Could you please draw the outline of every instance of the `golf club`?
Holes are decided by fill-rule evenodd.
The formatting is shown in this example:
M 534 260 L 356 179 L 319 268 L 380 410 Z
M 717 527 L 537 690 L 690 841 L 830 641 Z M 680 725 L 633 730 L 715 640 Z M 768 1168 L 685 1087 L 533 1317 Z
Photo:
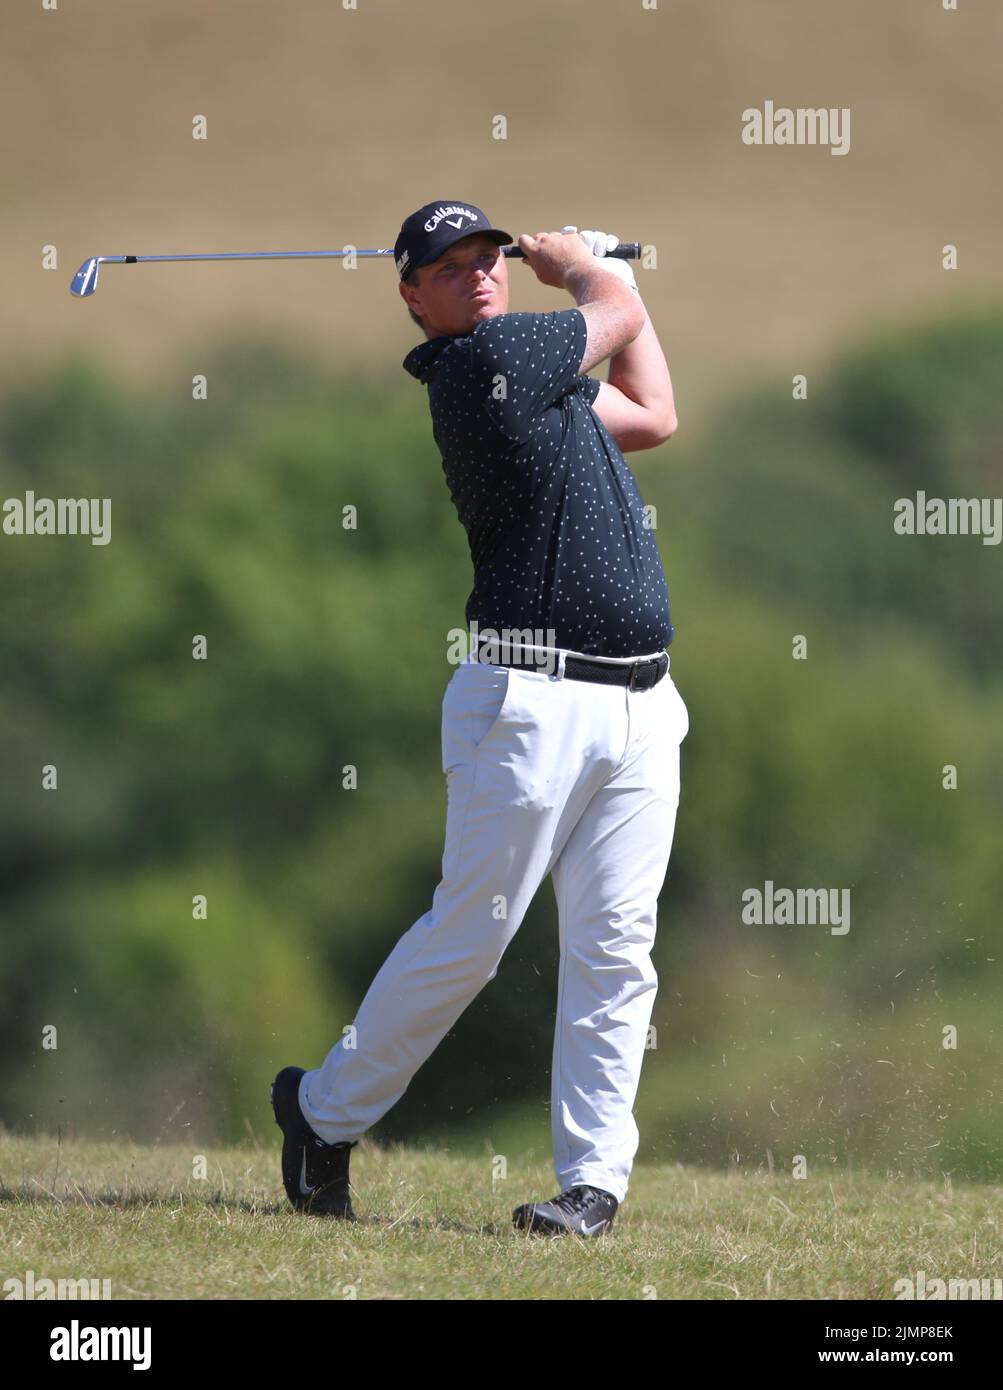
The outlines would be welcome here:
M 393 257 L 393 248 L 380 249 L 303 251 L 292 252 L 220 253 L 146 256 L 120 255 L 92 257 L 84 261 L 74 276 L 69 291 L 77 297 L 89 297 L 96 290 L 100 264 L 137 264 L 147 262 L 239 260 L 339 258 L 353 255 L 359 257 Z M 622 259 L 639 259 L 641 252 L 640 243 L 619 243 L 608 255 Z M 502 246 L 502 254 L 508 257 L 524 257 L 524 253 L 518 245 Z

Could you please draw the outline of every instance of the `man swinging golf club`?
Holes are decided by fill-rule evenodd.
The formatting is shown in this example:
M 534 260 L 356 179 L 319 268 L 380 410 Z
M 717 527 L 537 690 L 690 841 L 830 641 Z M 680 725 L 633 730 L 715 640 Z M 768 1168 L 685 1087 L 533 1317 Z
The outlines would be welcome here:
M 559 917 L 560 960 L 551 1095 L 553 1157 L 560 1193 L 512 1212 L 517 1229 L 595 1237 L 609 1230 L 626 1193 L 639 1138 L 633 1110 L 658 978 L 650 959 L 679 800 L 680 746 L 689 728 L 688 713 L 668 671 L 672 634 L 664 572 L 625 453 L 655 447 L 677 427 L 670 373 L 627 262 L 608 257 L 617 237 L 573 228 L 520 236 L 519 245 L 540 283 L 569 292 L 575 307 L 549 312 L 508 312 L 508 261 L 499 248 L 513 241 L 472 204 L 447 199 L 426 205 L 404 220 L 395 248 L 400 294 L 427 339 L 404 358 L 403 367 L 425 386 L 448 489 L 469 541 L 475 579 L 466 607 L 471 646 L 448 682 L 442 705 L 442 766 L 448 790 L 442 874 L 429 910 L 401 936 L 366 993 L 355 1019 L 354 1047 L 340 1039 L 315 1071 L 286 1066 L 272 1082 L 273 1108 L 283 1134 L 282 1167 L 286 1192 L 296 1209 L 353 1219 L 347 1161 L 352 1147 L 402 1096 L 418 1069 L 490 979 L 544 877 L 552 875 Z M 585 374 L 608 357 L 607 382 Z

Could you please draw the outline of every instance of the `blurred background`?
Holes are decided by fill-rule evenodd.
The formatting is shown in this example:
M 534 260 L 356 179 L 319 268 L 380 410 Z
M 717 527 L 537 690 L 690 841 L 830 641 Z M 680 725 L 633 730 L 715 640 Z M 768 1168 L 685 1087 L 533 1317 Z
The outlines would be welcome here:
M 575 223 L 656 248 L 657 264 L 636 273 L 673 373 L 680 427 L 668 444 L 628 459 L 656 522 L 675 626 L 671 671 L 690 712 L 679 817 L 654 956 L 660 984 L 636 1111 L 644 1160 L 745 1168 L 835 1165 L 914 1175 L 999 1178 L 1003 754 L 1000 549 L 972 536 L 900 536 L 891 527 L 898 497 L 993 497 L 1002 491 L 1003 265 L 999 155 L 1003 10 L 992 0 L 711 0 L 420 3 L 115 0 L 81 6 L 13 8 L 3 16 L 4 334 L 0 387 L 0 497 L 111 497 L 113 539 L 0 535 L 0 1121 L 11 1130 L 206 1143 L 273 1134 L 267 1087 L 279 1065 L 319 1066 L 398 937 L 428 908 L 440 873 L 445 797 L 439 741 L 448 629 L 462 626 L 471 566 L 431 434 L 425 391 L 400 365 L 418 339 L 387 261 L 105 267 L 93 299 L 69 296 L 71 275 L 88 255 L 391 246 L 404 216 L 430 199 L 472 200 L 515 236 Z M 371 1136 L 482 1153 L 549 1152 L 549 1077 L 558 959 L 554 895 L 547 881 L 490 983 Z M 850 151 L 743 144 L 743 110 L 776 106 L 851 108 Z M 742 893 L 765 884 L 852 890 L 851 930 L 742 923 Z M 511 309 L 564 309 L 571 301 L 510 262 Z M 193 635 L 208 637 L 208 661 L 192 661 Z

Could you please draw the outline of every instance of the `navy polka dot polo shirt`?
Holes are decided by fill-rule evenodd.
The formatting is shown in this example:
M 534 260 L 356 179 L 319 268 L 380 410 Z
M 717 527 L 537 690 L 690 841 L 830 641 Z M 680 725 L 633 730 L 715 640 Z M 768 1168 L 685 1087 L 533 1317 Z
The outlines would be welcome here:
M 643 502 L 628 463 L 592 408 L 601 381 L 578 373 L 587 341 L 587 323 L 579 308 L 542 313 L 512 312 L 483 320 L 466 336 L 439 336 L 415 347 L 401 365 L 427 387 L 433 428 L 449 492 L 468 537 L 475 581 L 465 609 L 466 621 L 484 629 L 551 629 L 558 646 L 589 655 L 625 657 L 655 653 L 673 640 L 666 582 L 653 530 L 643 525 Z

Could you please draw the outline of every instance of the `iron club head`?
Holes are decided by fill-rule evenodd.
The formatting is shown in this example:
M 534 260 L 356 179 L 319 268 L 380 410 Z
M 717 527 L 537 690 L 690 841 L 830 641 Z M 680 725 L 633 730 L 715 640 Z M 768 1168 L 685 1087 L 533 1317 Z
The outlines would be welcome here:
M 70 293 L 79 297 L 85 297 L 94 293 L 97 285 L 100 258 L 95 257 L 87 260 L 82 264 L 74 276 L 70 286 Z

